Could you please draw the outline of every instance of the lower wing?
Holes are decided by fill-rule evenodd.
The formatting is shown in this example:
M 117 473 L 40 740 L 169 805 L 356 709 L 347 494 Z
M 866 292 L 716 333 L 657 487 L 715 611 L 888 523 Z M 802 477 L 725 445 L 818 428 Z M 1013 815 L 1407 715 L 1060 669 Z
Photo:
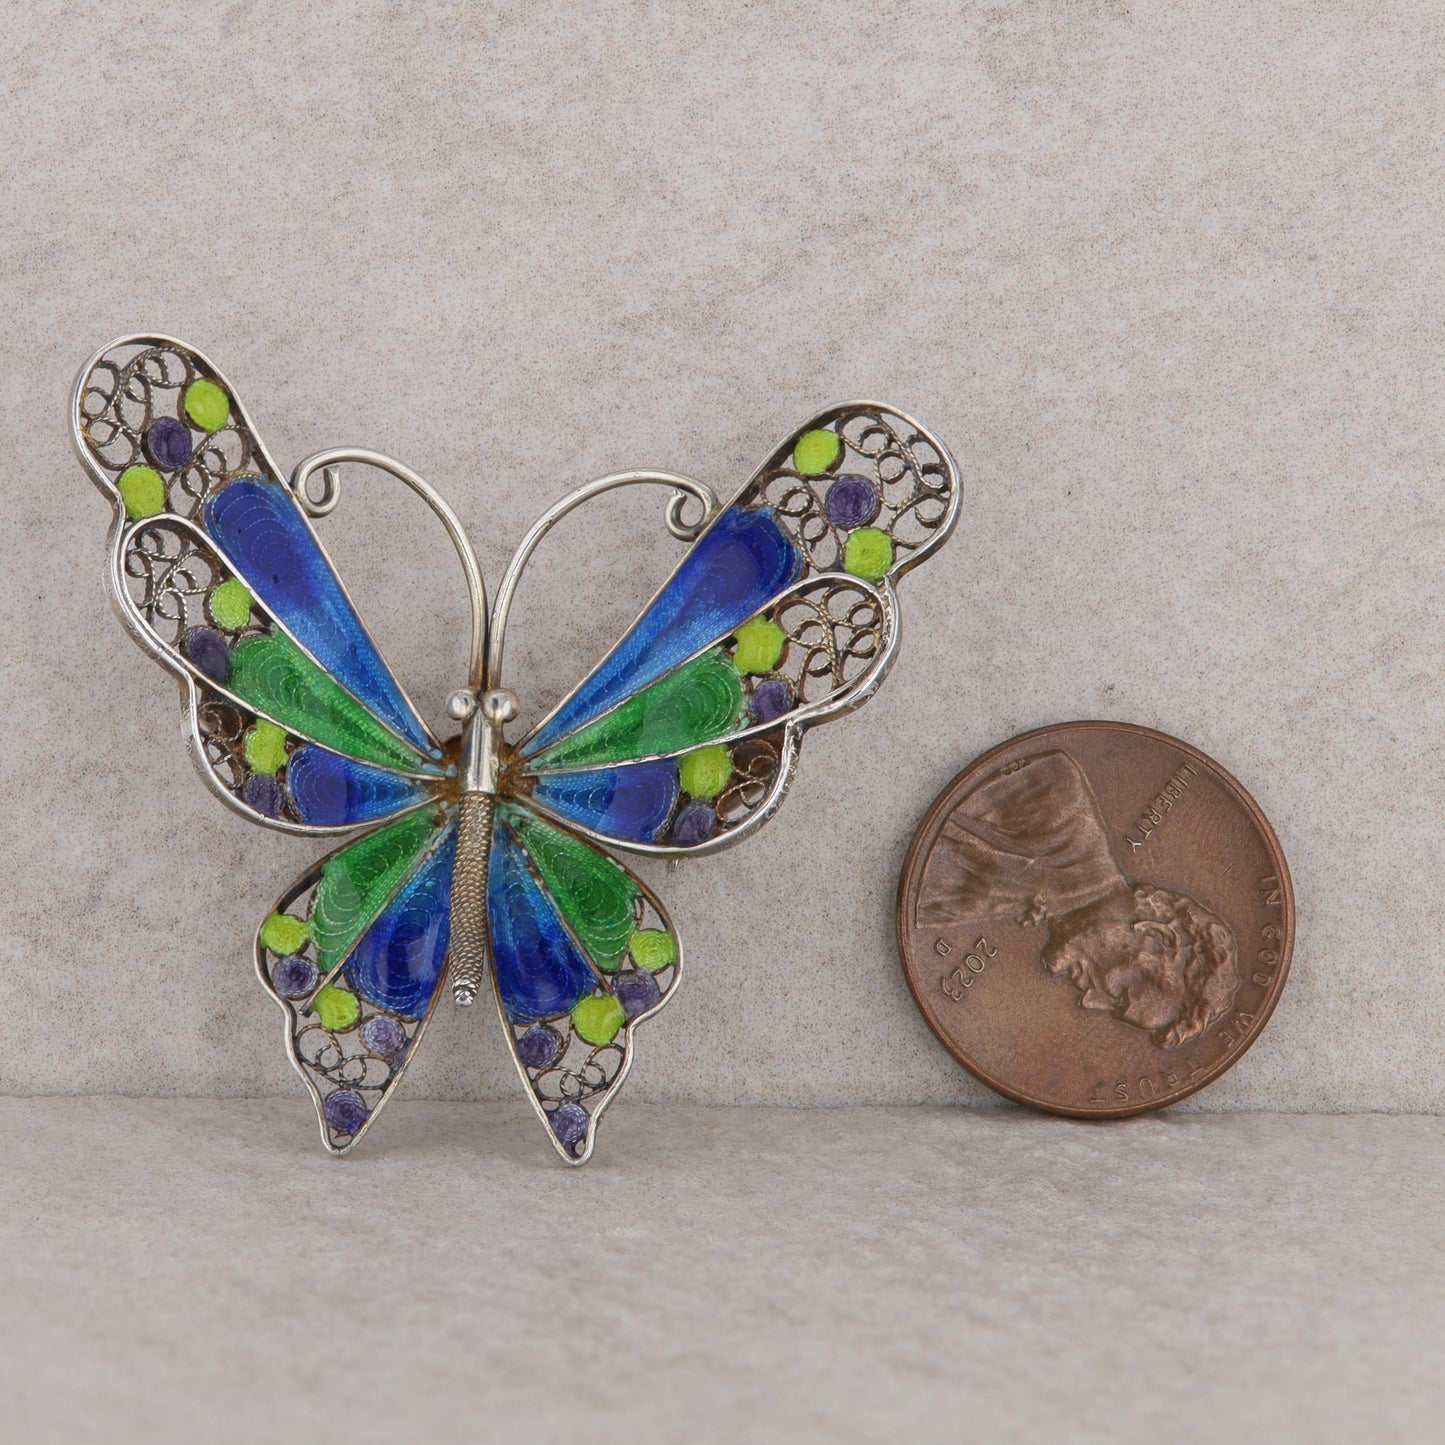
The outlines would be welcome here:
M 416 810 L 343 846 L 309 869 L 284 892 L 256 934 L 255 955 L 260 980 L 285 1011 L 286 1049 L 317 1103 L 323 1143 L 332 1154 L 346 1153 L 359 1141 L 398 1083 L 441 994 L 449 939 L 455 811 L 449 804 Z
M 677 983 L 682 965 L 680 944 L 661 903 L 633 874 L 573 832 L 543 818 L 519 800 L 502 798 L 496 810 L 488 873 L 487 902 L 496 996 L 507 1039 L 520 1074 L 559 1154 L 568 1163 L 581 1164 L 591 1157 L 599 1118 L 623 1082 L 632 1061 L 635 1028 L 660 1008 Z

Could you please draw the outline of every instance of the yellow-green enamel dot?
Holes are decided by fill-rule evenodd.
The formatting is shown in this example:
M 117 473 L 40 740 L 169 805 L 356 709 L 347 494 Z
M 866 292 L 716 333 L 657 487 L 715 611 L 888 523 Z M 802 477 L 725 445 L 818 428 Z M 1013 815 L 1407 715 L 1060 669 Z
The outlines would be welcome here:
M 312 1007 L 324 1028 L 333 1033 L 348 1030 L 358 1022 L 361 1012 L 360 1002 L 354 993 L 335 986 L 329 985 L 320 991 L 313 1002 Z
M 249 591 L 240 580 L 232 577 L 210 591 L 207 601 L 210 615 L 217 626 L 227 631 L 236 631 L 246 626 L 250 618 L 253 599 Z
M 674 964 L 677 958 L 676 941 L 670 933 L 655 929 L 636 930 L 631 937 L 629 947 L 632 957 L 638 966 L 651 972 L 655 972 Z
M 198 379 L 190 384 L 184 395 L 184 408 L 187 415 L 196 426 L 209 433 L 213 433 L 224 427 L 230 416 L 230 400 L 226 392 L 214 382 L 204 379 Z
M 725 787 L 732 773 L 732 764 L 727 748 L 719 744 L 693 750 L 682 759 L 679 768 L 679 780 L 682 790 L 694 798 L 713 798 Z
M 736 634 L 736 647 L 733 660 L 737 671 L 744 674 L 770 672 L 777 666 L 786 643 L 786 634 L 780 625 L 766 617 L 754 617 L 740 627 Z
M 793 458 L 795 470 L 804 475 L 817 475 L 825 473 L 836 463 L 841 451 L 841 441 L 837 433 L 830 430 L 816 429 L 804 433 L 795 444 Z
M 129 518 L 134 520 L 158 514 L 165 510 L 166 502 L 164 484 L 160 475 L 155 469 L 144 465 L 136 465 L 128 468 L 121 474 L 116 484 Z
M 571 1018 L 578 1034 L 588 1043 L 597 1046 L 604 1045 L 611 1042 L 625 1021 L 625 1013 L 620 1003 L 610 994 L 594 994 L 579 1001 L 571 1011 Z
M 267 918 L 260 931 L 260 939 L 264 947 L 279 956 L 290 956 L 300 951 L 309 938 L 309 930 L 306 921 L 287 914 L 273 913 Z
M 875 528 L 858 528 L 848 537 L 844 554 L 844 566 L 847 571 L 866 580 L 878 580 L 886 574 L 893 562 L 893 548 L 891 538 L 885 533 Z
M 275 774 L 286 762 L 286 733 L 281 727 L 261 718 L 245 733 L 244 752 L 247 763 L 256 773 Z

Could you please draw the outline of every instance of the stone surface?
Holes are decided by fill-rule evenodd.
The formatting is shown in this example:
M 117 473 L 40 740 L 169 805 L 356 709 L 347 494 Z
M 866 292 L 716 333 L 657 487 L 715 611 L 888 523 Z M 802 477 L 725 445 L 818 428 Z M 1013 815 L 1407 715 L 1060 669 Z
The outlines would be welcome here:
M 255 771 L 274 775 L 286 762 L 286 734 L 283 729 L 261 718 L 249 728 L 244 738 L 244 749 L 246 761 Z
M 270 976 L 278 992 L 289 998 L 302 998 L 311 992 L 319 978 L 319 972 L 309 960 L 293 956 L 278 960 Z
M 767 678 L 760 682 L 753 692 L 750 702 L 750 710 L 754 720 L 758 722 L 770 722 L 792 709 L 794 700 L 792 688 L 785 678 Z
M 641 929 L 634 933 L 629 945 L 632 956 L 639 967 L 655 972 L 674 963 L 677 956 L 676 943 L 672 935 L 661 929 Z
M 534 1069 L 545 1068 L 557 1058 L 562 1049 L 562 1040 L 555 1030 L 544 1024 L 535 1024 L 517 1038 L 517 1054 L 524 1066 Z
M 549 1122 L 554 1132 L 563 1144 L 569 1146 L 575 1145 L 585 1137 L 589 1123 L 589 1116 L 581 1106 L 573 1103 L 563 1103 L 550 1113 Z
M 1433 1443 L 1445 1405 L 1444 1136 L 1436 1118 L 1172 1114 L 1115 1126 L 1069 1124 L 1008 1109 L 732 1110 L 616 1104 L 601 1120 L 595 1159 L 580 1171 L 561 1164 L 528 1105 L 391 1104 L 347 1160 L 322 1153 L 311 1102 L 296 1079 L 286 1101 L 0 1100 L 0 1255 L 0 1380 L 7 1436 L 30 1445 L 197 1440 L 216 1445 L 337 1437 L 339 1404 L 309 1364 L 343 1319 L 365 1327 L 379 1370 L 342 1432 L 351 1445 L 497 1438 L 496 1422 L 525 1420 L 528 1440 L 1010 1442 L 1032 1445 L 1200 1445 L 1233 1440 L 1332 1445 Z M 528 1307 L 535 1300 L 602 1325 L 620 1343 L 588 1369 L 585 1389 L 558 1388 L 559 1356 Z
M 309 928 L 306 920 L 291 914 L 272 913 L 260 928 L 260 940 L 264 946 L 279 955 L 295 954 L 303 948 L 309 936 Z
M 757 836 L 720 856 L 636 868 L 667 904 L 687 945 L 687 976 L 660 1019 L 643 1027 L 625 1097 L 803 1103 L 983 1099 L 916 1017 L 893 953 L 893 890 L 907 840 L 930 798 L 975 754 L 1021 729 L 1089 715 L 1134 720 L 1189 738 L 1241 777 L 1273 819 L 1294 869 L 1302 923 L 1293 977 L 1265 1037 L 1199 1108 L 1440 1109 L 1439 1036 L 1445 1013 L 1445 774 L 1430 762 L 1445 725 L 1440 646 L 1445 614 L 1445 293 L 1439 284 L 1445 191 L 1438 0 L 1261 6 L 1050 0 L 1028 5 L 759 5 L 465 5 L 40 3 L 1 12 L 0 453 L 11 488 L 0 544 L 0 789 L 8 802 L 0 869 L 18 881 L 0 943 L 1 1089 L 270 1093 L 296 1084 L 247 956 L 257 920 L 326 846 L 263 831 L 228 813 L 194 776 L 174 682 L 129 640 L 105 603 L 101 567 L 110 511 L 71 456 L 62 400 L 81 361 L 119 333 L 157 327 L 197 343 L 224 369 L 282 470 L 329 445 L 377 446 L 441 488 L 470 530 L 494 593 L 515 543 L 567 488 L 623 467 L 665 467 L 731 490 L 802 420 L 849 396 L 891 400 L 945 437 L 966 474 L 966 508 L 950 546 L 900 583 L 903 646 L 877 699 L 809 736 L 788 802 Z M 613 640 L 681 553 L 663 526 L 664 492 L 652 487 L 602 497 L 547 538 L 522 583 L 507 644 L 507 680 L 535 720 Z M 411 695 L 435 724 L 466 673 L 466 595 L 442 528 L 400 484 L 345 467 L 340 507 L 317 527 Z M 406 1084 L 414 1094 L 508 1095 L 518 1081 L 487 1010 L 442 1005 Z
M 848 572 L 871 581 L 882 578 L 894 561 L 892 542 L 888 535 L 879 529 L 864 527 L 852 532 L 847 539 L 844 550 L 844 566 Z
M 406 1042 L 405 1032 L 397 1020 L 385 1015 L 376 1015 L 369 1019 L 363 1027 L 362 1036 L 364 1045 L 369 1052 L 382 1057 L 390 1057 L 398 1053 Z
M 342 1090 L 328 1096 L 323 1106 L 327 1123 L 341 1134 L 353 1134 L 359 1131 L 367 1119 L 369 1112 L 365 1103 L 359 1094 L 350 1090 Z
M 154 515 L 164 510 L 166 503 L 164 483 L 159 473 L 152 467 L 142 464 L 137 464 L 127 468 L 117 480 L 117 487 L 128 516 L 132 520 Z
M 571 1010 L 572 1020 L 578 1034 L 587 1042 L 594 1045 L 603 1045 L 611 1042 L 624 1022 L 626 1017 L 622 1005 L 611 994 L 595 994 L 581 1000 Z
M 838 528 L 849 529 L 871 522 L 879 510 L 880 500 L 878 488 L 868 478 L 856 475 L 848 475 L 839 478 L 830 485 L 825 495 L 824 510 L 829 520 Z
M 246 626 L 250 618 L 253 602 L 250 592 L 238 579 L 232 577 L 211 590 L 207 599 L 207 605 L 211 616 L 218 626 L 230 631 L 236 631 Z
M 650 973 L 643 971 L 623 973 L 614 981 L 614 993 L 627 1018 L 632 1018 L 654 1006 L 661 996 L 659 986 Z
M 145 449 L 155 465 L 166 471 L 176 471 L 186 466 L 191 460 L 193 446 L 190 433 L 183 423 L 172 417 L 160 417 L 155 420 L 148 429 L 145 436 Z
M 243 799 L 250 806 L 267 817 L 276 817 L 280 814 L 282 799 L 280 784 L 274 775 L 262 773 L 255 773 L 248 777 L 242 790 Z
M 225 426 L 230 414 L 230 401 L 226 393 L 213 382 L 203 378 L 190 383 L 184 394 L 184 405 L 186 413 L 194 423 L 208 433 L 212 433 Z
M 692 751 L 682 759 L 679 766 L 679 784 L 683 792 L 697 799 L 713 799 L 720 793 L 731 777 L 732 763 L 728 748 L 722 745 L 712 745 Z
M 323 1027 L 333 1032 L 340 1032 L 352 1028 L 360 1018 L 361 1006 L 355 994 L 337 985 L 328 985 L 319 992 L 312 1004 L 312 1010 L 320 1020 Z
M 736 634 L 736 646 L 733 656 L 734 665 L 741 673 L 767 673 L 776 666 L 786 643 L 786 634 L 777 623 L 766 617 L 756 617 L 743 624 Z
M 793 464 L 797 471 L 804 475 L 816 475 L 826 472 L 836 460 L 840 451 L 840 440 L 837 434 L 830 430 L 821 429 L 809 431 L 799 438 L 793 454 Z
M 673 820 L 670 837 L 672 842 L 679 846 L 693 846 L 711 837 L 716 830 L 717 818 L 715 808 L 709 803 L 699 800 L 694 800 L 684 805 Z
M 186 657 L 202 672 L 213 680 L 223 683 L 227 681 L 230 670 L 230 649 L 224 637 L 215 629 L 205 626 L 192 628 L 186 635 L 183 646 Z

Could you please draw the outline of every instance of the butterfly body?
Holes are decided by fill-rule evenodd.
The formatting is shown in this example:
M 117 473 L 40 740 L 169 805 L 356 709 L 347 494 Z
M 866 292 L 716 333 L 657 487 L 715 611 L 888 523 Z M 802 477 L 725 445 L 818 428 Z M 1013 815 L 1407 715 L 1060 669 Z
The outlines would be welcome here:
M 444 499 L 407 467 L 378 453 L 339 447 L 308 457 L 283 480 L 227 380 L 198 351 L 170 338 L 140 335 L 106 346 L 82 369 L 71 404 L 74 440 L 84 466 L 115 507 L 107 577 L 113 602 L 131 634 L 182 681 L 193 755 L 207 784 L 237 813 L 267 828 L 342 841 L 283 892 L 256 933 L 257 976 L 284 1012 L 286 1049 L 315 1099 L 326 1148 L 344 1154 L 366 1133 L 414 1054 L 443 993 L 470 1005 L 489 981 L 513 1061 L 559 1155 L 571 1164 L 591 1157 L 597 1122 L 631 1067 L 636 1028 L 661 1008 L 682 974 L 682 943 L 661 902 L 610 850 L 677 858 L 730 846 L 759 828 L 782 804 L 806 729 L 859 706 L 876 692 L 898 648 L 897 578 L 934 550 L 951 531 L 960 504 L 956 469 L 941 444 L 908 417 L 873 402 L 830 408 L 789 438 L 726 506 L 704 484 L 669 472 L 635 471 L 602 478 L 559 500 L 523 537 L 490 608 L 472 543 Z M 512 739 L 524 700 L 503 679 L 507 615 L 533 551 L 561 517 L 618 486 L 667 488 L 667 527 L 689 550 L 622 638 L 552 711 Z M 312 525 L 338 504 L 342 464 L 387 472 L 421 496 L 445 527 L 463 567 L 473 607 L 467 682 L 447 702 L 460 733 L 440 740 L 389 671 Z
M 452 952 L 451 975 L 454 1000 L 463 1007 L 472 1005 L 485 980 L 488 957 L 485 898 L 506 723 L 516 716 L 520 705 L 514 693 L 495 689 L 474 700 L 462 695 L 466 724 L 460 749 L 458 838 L 451 906 Z

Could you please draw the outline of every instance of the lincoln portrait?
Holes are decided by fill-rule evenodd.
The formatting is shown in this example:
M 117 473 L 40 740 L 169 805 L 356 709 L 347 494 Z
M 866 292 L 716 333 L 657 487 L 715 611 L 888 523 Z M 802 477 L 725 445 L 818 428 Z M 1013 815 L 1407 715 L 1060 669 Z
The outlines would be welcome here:
M 918 897 L 915 916 L 920 927 L 946 927 L 1000 914 L 1048 930 L 1040 958 L 1044 969 L 1073 983 L 1083 1008 L 1102 1012 L 1147 1034 L 1158 1047 L 1173 1049 L 1201 1034 L 1230 1011 L 1239 983 L 1237 947 L 1230 927 L 1203 903 L 1161 884 L 1128 880 L 1118 862 L 1092 790 L 1075 760 L 1057 750 L 1006 765 L 971 789 L 949 816 L 930 856 Z

